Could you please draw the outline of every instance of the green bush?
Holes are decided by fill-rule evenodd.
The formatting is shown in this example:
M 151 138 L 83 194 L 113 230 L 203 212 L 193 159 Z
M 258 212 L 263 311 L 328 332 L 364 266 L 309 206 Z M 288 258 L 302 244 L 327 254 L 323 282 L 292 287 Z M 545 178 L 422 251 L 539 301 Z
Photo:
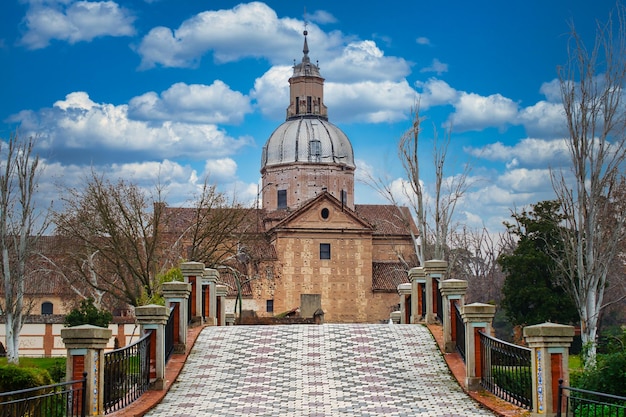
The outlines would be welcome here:
M 590 369 L 574 373 L 571 376 L 572 386 L 583 389 L 608 394 L 626 397 L 626 351 L 607 354 L 598 354 L 596 360 L 596 366 Z
M 39 368 L 29 368 L 12 365 L 0 366 L 0 392 L 5 392 L 14 391 L 37 387 L 52 384 L 53 382 L 51 377 L 47 370 Z
M 492 370 L 492 374 L 496 385 L 507 392 L 512 393 L 525 398 L 532 398 L 532 380 L 529 367 L 510 367 L 510 369 L 499 367 L 494 367 Z
M 112 320 L 112 314 L 107 311 L 98 309 L 94 304 L 94 298 L 89 298 L 80 302 L 80 307 L 72 310 L 65 318 L 65 326 L 77 326 L 79 325 L 88 324 L 100 327 L 107 327 Z

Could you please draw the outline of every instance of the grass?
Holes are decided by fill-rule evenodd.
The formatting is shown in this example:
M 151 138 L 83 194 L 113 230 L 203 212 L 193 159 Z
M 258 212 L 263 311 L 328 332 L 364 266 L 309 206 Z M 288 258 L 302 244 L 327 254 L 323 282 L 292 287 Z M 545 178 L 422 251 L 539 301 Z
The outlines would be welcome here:
M 581 356 L 579 355 L 569 355 L 569 364 L 568 364 L 570 372 L 573 371 L 577 371 L 581 370 L 583 366 Z

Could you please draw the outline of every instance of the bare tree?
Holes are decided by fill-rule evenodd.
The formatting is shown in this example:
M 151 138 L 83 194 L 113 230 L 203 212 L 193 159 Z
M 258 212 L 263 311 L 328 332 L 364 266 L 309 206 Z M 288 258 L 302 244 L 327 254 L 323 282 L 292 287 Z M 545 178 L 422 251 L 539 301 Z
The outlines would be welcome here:
M 159 185 L 150 196 L 136 185 L 121 180 L 115 184 L 95 174 L 87 180 L 85 188 L 68 190 L 64 199 L 65 211 L 55 214 L 55 223 L 59 234 L 73 240 L 72 256 L 75 269 L 82 277 L 85 282 L 97 290 L 111 294 L 114 298 L 134 306 L 138 305 L 142 299 L 153 299 L 159 292 L 157 275 L 163 267 L 160 263 L 164 250 L 161 229 L 164 222 L 164 203 Z
M 36 211 L 35 196 L 42 169 L 38 155 L 34 154 L 35 139 L 21 140 L 17 133 L 11 135 L 7 144 L 0 140 L 0 152 L 3 157 L 1 162 L 2 170 L 0 174 L 0 243 L 4 299 L 0 306 L 1 312 L 5 319 L 7 350 L 7 361 L 16 365 L 19 361 L 19 340 L 24 318 L 28 311 L 24 303 L 25 283 L 27 279 L 27 263 L 32 256 L 37 240 L 44 232 L 48 226 L 47 215 Z
M 626 23 L 623 6 L 618 4 L 615 15 L 611 15 L 606 24 L 598 23 L 595 41 L 592 48 L 588 49 L 572 23 L 568 52 L 569 60 L 567 65 L 559 69 L 559 78 L 564 111 L 568 130 L 567 144 L 571 160 L 572 182 L 563 171 L 552 173 L 553 186 L 566 218 L 564 227 L 565 257 L 557 260 L 565 276 L 564 286 L 572 295 L 580 316 L 582 341 L 589 348 L 587 365 L 595 362 L 597 330 L 609 269 L 618 254 L 620 241 L 625 237 L 626 206 L 623 199 L 625 180 L 623 172 L 626 152 L 624 93 L 623 89 L 626 75 Z

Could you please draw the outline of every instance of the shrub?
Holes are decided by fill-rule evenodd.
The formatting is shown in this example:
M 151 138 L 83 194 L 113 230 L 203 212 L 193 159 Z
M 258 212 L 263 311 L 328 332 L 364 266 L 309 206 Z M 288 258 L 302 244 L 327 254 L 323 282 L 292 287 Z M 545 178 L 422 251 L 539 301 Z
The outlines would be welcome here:
M 94 304 L 93 298 L 87 298 L 89 299 L 81 300 L 80 307 L 72 310 L 65 318 L 65 326 L 76 326 L 86 324 L 107 328 L 112 319 L 112 314 L 105 310 L 98 309 Z
M 591 369 L 585 370 L 579 373 L 573 373 L 571 377 L 573 387 L 624 397 L 626 394 L 626 351 L 622 351 L 615 353 L 597 355 L 597 359 L 596 366 Z
M 40 386 L 49 385 L 53 383 L 51 376 L 45 369 L 37 368 L 29 368 L 12 365 L 0 366 L 0 392 L 16 391 Z

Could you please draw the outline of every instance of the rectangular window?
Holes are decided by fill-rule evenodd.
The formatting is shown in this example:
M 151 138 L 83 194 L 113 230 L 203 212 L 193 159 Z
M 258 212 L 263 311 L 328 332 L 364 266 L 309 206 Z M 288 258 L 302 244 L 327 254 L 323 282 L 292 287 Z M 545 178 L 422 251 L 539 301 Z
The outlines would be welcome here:
M 311 96 L 307 96 L 307 113 L 312 113 L 312 98 Z
M 271 300 L 266 300 L 266 312 L 271 313 L 273 313 L 274 309 L 274 301 L 273 299 Z
M 277 193 L 277 201 L 278 199 L 277 206 L 280 210 L 281 209 L 287 208 L 287 191 L 285 190 L 278 190 Z
M 331 245 L 328 243 L 321 243 L 320 246 L 320 259 L 331 259 Z

